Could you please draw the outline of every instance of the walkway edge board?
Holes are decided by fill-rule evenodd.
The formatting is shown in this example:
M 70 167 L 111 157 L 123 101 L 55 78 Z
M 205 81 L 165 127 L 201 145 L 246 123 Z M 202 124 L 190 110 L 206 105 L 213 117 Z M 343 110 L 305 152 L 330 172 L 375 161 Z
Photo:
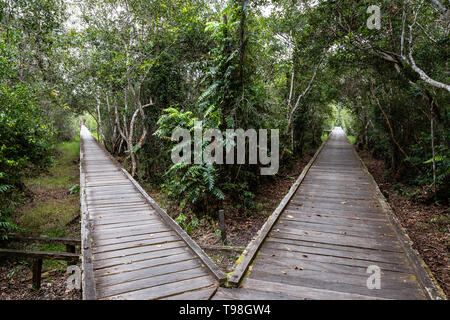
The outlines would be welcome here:
M 82 263 L 82 296 L 83 300 L 96 300 L 97 296 L 96 295 L 95 282 L 94 277 L 92 256 L 93 258 L 92 247 L 91 224 L 90 222 L 86 199 L 86 182 L 84 168 L 84 149 L 83 140 L 80 138 L 80 194 L 81 216 L 81 241 Z
M 407 233 L 406 229 L 402 226 L 380 189 L 374 178 L 371 174 L 363 161 L 355 149 L 353 145 L 349 142 L 355 155 L 359 161 L 363 170 L 369 177 L 369 178 L 375 187 L 375 194 L 382 210 L 386 215 L 394 230 L 414 271 L 418 281 L 423 290 L 429 299 L 434 300 L 439 300 L 446 299 L 445 294 L 431 273 L 429 268 L 420 256 L 418 252 L 412 247 L 413 243 Z
M 239 261 L 234 270 L 228 279 L 228 284 L 237 288 L 250 264 L 253 260 L 262 244 L 283 211 L 297 190 L 320 153 L 326 144 L 331 134 L 321 145 L 304 169 L 296 181 L 291 187 L 290 190 L 282 200 L 278 206 L 264 224 L 257 234 L 248 245 L 238 260 Z

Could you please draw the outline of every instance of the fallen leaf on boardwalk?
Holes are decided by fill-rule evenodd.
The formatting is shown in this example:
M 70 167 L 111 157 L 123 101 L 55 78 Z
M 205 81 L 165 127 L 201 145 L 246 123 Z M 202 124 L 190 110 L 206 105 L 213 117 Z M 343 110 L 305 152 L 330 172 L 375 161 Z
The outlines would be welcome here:
M 339 203 L 343 204 L 346 204 L 348 202 L 346 201 L 343 201 Z
M 346 232 L 342 231 L 339 231 L 340 234 L 345 235 L 346 235 Z
M 162 247 L 160 246 L 162 245 L 157 245 L 158 248 Z
M 249 266 L 248 270 L 251 271 L 252 271 L 253 267 L 253 265 L 252 265 L 250 266 Z
M 293 267 L 294 270 L 303 270 L 303 267 L 299 267 L 295 265 Z
M 295 218 L 291 215 L 287 215 L 288 218 Z
M 283 274 L 287 274 L 286 271 L 282 270 L 281 273 Z
M 277 232 L 280 232 L 280 230 L 278 229 L 274 230 Z
M 301 255 L 305 258 L 308 258 L 308 256 L 306 255 Z
M 322 235 L 322 232 L 317 232 L 317 235 Z
M 102 217 L 104 216 L 99 216 L 100 219 L 104 218 Z
M 292 250 L 288 247 L 286 247 L 286 250 L 291 252 Z

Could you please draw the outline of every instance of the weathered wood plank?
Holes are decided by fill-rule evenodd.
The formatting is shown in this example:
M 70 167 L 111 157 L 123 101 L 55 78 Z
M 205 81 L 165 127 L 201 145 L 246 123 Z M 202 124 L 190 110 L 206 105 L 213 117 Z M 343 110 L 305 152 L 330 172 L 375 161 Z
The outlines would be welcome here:
M 321 289 L 307 287 L 301 286 L 296 286 L 283 283 L 277 283 L 261 280 L 250 279 L 246 279 L 243 285 L 243 288 L 247 288 L 257 290 L 268 292 L 279 293 L 291 295 L 300 298 L 298 299 L 325 300 L 369 300 L 380 299 L 379 297 L 375 297 L 370 295 L 364 295 Z
M 181 281 L 185 280 L 194 279 L 205 275 L 204 271 L 194 266 L 194 268 L 187 270 L 166 274 L 161 274 L 148 278 L 127 281 L 127 282 L 117 284 L 109 285 L 105 287 L 99 287 L 97 288 L 100 298 L 104 298 L 116 295 L 129 293 L 133 294 L 135 292 L 143 291 L 146 289 L 158 287 L 163 285 Z M 159 294 L 164 296 L 167 294 L 161 291 Z M 211 280 L 210 284 L 214 283 Z
M 148 288 L 140 290 L 114 296 L 107 297 L 107 299 L 114 300 L 121 299 L 142 300 L 159 299 L 168 297 L 178 293 L 190 292 L 197 289 L 201 289 L 205 287 L 211 286 L 211 284 L 215 282 L 212 276 L 204 276 L 175 282 Z

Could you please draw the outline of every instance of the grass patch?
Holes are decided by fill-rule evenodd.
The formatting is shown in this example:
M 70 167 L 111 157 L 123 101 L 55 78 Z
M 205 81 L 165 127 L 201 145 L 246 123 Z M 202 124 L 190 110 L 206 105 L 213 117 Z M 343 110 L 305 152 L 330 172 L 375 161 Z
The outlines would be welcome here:
M 78 136 L 72 142 L 62 142 L 57 145 L 57 153 L 53 165 L 47 172 L 25 180 L 25 184 L 33 195 L 32 199 L 21 207 L 16 209 L 18 213 L 14 219 L 18 226 L 23 229 L 24 235 L 31 236 L 68 237 L 79 237 L 78 230 L 68 226 L 68 223 L 72 221 L 79 213 L 79 197 L 78 193 L 69 194 L 69 189 L 79 183 L 79 169 L 78 165 L 80 144 Z M 53 249 L 49 247 L 43 249 Z
M 326 133 L 321 136 L 321 141 L 323 142 L 328 138 L 329 134 Z
M 25 181 L 26 186 L 32 189 L 33 192 L 40 191 L 60 189 L 69 190 L 74 184 L 78 183 L 79 177 L 79 170 L 78 165 L 80 144 L 78 136 L 75 141 L 69 142 L 63 142 L 58 144 L 55 158 L 52 166 L 47 173 L 29 179 Z

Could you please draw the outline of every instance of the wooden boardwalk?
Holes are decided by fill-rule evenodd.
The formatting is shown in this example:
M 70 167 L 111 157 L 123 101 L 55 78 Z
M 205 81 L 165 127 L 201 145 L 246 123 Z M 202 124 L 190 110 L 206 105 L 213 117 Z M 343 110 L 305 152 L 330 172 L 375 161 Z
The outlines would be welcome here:
M 95 140 L 86 128 L 82 126 L 80 177 L 82 214 L 83 299 L 262 299 L 436 299 L 442 295 L 427 272 L 424 263 L 411 248 L 409 240 L 383 199 L 378 188 L 341 129 L 335 129 L 304 170 L 289 192 L 241 256 L 240 261 L 227 283 L 240 288 L 218 288 L 227 278 L 199 247 L 187 235 L 145 192 L 137 183 Z M 368 266 L 375 266 L 381 269 L 380 289 L 369 289 L 366 282 L 373 273 L 367 273 Z
M 203 252 L 145 192 L 95 140 L 84 125 L 81 130 L 81 153 L 80 176 L 82 215 L 83 287 L 83 298 L 88 299 L 209 299 L 225 277 Z
M 438 298 L 439 294 L 424 268 L 421 261 L 409 246 L 408 239 L 389 214 L 386 204 L 380 200 L 379 190 L 359 159 L 342 130 L 338 127 L 332 134 L 313 159 L 284 201 L 247 249 L 241 262 L 231 276 L 230 281 L 240 286 L 236 289 L 220 288 L 213 298 L 218 299 L 414 299 Z M 380 289 L 368 289 L 367 280 L 372 273 L 367 273 L 367 267 L 374 265 L 381 269 Z

